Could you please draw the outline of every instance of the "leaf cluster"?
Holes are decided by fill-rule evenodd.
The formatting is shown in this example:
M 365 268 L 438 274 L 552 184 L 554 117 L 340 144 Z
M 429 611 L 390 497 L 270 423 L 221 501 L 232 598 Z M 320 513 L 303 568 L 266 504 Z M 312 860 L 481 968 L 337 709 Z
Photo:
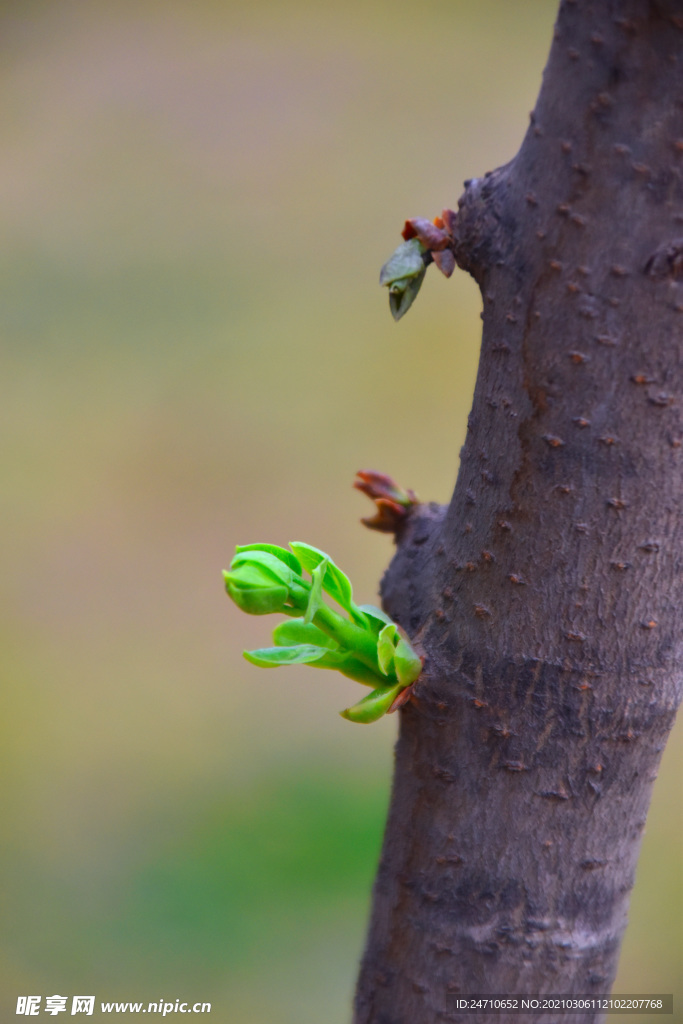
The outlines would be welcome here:
M 229 570 L 224 572 L 226 591 L 239 608 L 250 614 L 282 613 L 289 617 L 273 629 L 273 646 L 244 652 L 245 658 L 255 665 L 267 668 L 296 664 L 307 664 L 317 668 L 335 669 L 350 678 L 373 689 L 369 695 L 341 713 L 348 720 L 363 723 L 375 721 L 390 710 L 398 695 L 416 680 L 421 670 L 421 661 L 403 632 L 379 607 L 355 604 L 350 580 L 325 552 L 302 542 L 290 542 L 289 550 L 272 544 L 254 544 L 238 546 Z M 324 595 L 332 599 L 341 611 L 331 608 L 324 599 Z
M 445 277 L 450 277 L 456 265 L 454 251 L 457 216 L 452 210 L 444 209 L 440 217 L 435 217 L 433 222 L 419 217 L 406 220 L 402 233 L 404 240 L 383 266 L 380 273 L 380 285 L 388 287 L 391 314 L 398 321 L 412 305 L 422 285 L 428 265 L 434 262 Z

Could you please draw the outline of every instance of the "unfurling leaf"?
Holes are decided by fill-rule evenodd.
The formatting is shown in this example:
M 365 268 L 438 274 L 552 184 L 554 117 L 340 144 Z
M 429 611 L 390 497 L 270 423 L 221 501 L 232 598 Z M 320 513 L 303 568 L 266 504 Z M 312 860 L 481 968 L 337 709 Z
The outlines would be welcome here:
M 242 550 L 237 549 L 232 561 L 230 571 L 233 576 L 247 570 L 253 569 L 268 577 L 274 582 L 290 587 L 295 580 L 296 575 L 289 565 L 272 553 L 260 549 Z
M 396 676 L 403 687 L 407 687 L 418 678 L 422 670 L 422 662 L 419 656 L 415 652 L 407 639 L 399 633 L 394 655 L 394 667 Z
M 423 274 L 425 267 L 423 256 L 424 248 L 416 237 L 401 243 L 380 270 L 380 285 L 390 287 L 397 282 L 414 278 Z
M 371 627 L 376 634 L 379 634 L 384 626 L 392 623 L 391 618 L 381 609 L 369 604 L 359 605 L 359 609 L 369 621 Z
M 288 588 L 254 566 L 244 566 L 233 572 L 224 572 L 226 590 L 234 602 L 244 611 L 250 614 L 265 614 L 282 611 L 289 596 Z
M 380 275 L 380 284 L 389 287 L 391 314 L 398 321 L 407 311 L 415 300 L 424 278 L 427 265 L 434 261 L 446 277 L 450 277 L 456 265 L 454 250 L 456 243 L 457 214 L 446 208 L 440 216 L 431 221 L 419 217 L 406 220 L 402 232 L 404 242 L 395 251 L 382 268 Z
M 390 309 L 395 320 L 400 319 L 411 306 L 419 291 L 426 272 L 426 266 L 424 258 L 424 248 L 418 238 L 410 238 L 399 246 L 382 268 L 380 274 L 380 285 L 389 287 Z
M 389 288 L 389 300 L 390 310 L 395 321 L 400 320 L 410 308 L 415 300 L 420 289 L 426 273 L 426 267 L 419 276 L 413 278 L 400 280 L 393 283 Z
M 278 665 L 304 663 L 309 664 L 313 667 L 338 670 L 345 676 L 374 689 L 382 684 L 381 676 L 355 657 L 352 651 L 342 650 L 335 642 L 312 623 L 306 624 L 301 617 L 280 623 L 273 631 L 273 641 L 279 646 L 245 653 L 245 657 L 253 663 L 267 667 L 274 667 Z M 277 650 L 298 650 L 302 648 L 313 649 L 321 652 L 313 659 L 295 659 L 288 653 L 278 659 Z
M 381 685 L 383 681 L 380 675 L 379 675 L 363 663 L 349 655 L 344 659 L 343 663 L 335 667 L 345 676 L 363 685 L 368 686 L 374 689 Z
M 404 688 L 400 683 L 392 687 L 379 687 L 356 704 L 340 713 L 342 717 L 353 722 L 364 724 L 375 722 L 387 712 L 400 692 Z
M 322 603 L 323 580 L 329 560 L 325 557 L 311 573 L 312 581 L 312 585 L 304 618 L 304 624 L 311 623 L 315 614 L 319 609 Z
M 396 623 L 390 622 L 379 633 L 377 649 L 378 653 L 378 660 L 381 670 L 385 675 L 389 675 L 393 667 L 394 656 L 398 634 Z
M 276 644 L 282 646 L 291 646 L 297 644 L 310 644 L 334 650 L 338 649 L 338 644 L 312 623 L 305 623 L 303 618 L 295 618 L 282 622 L 273 629 L 273 639 Z
M 290 547 L 300 561 L 304 569 L 312 574 L 322 561 L 326 560 L 326 568 L 322 578 L 322 588 L 349 613 L 354 620 L 361 626 L 365 626 L 365 619 L 353 601 L 353 594 L 351 582 L 346 575 L 325 553 L 310 545 L 300 542 L 290 542 Z
M 302 572 L 302 567 L 295 555 L 290 551 L 285 548 L 271 544 L 265 543 L 261 544 L 238 545 L 236 548 L 236 555 L 240 555 L 246 552 L 257 551 L 262 551 L 273 555 L 288 566 L 296 574 L 300 576 Z

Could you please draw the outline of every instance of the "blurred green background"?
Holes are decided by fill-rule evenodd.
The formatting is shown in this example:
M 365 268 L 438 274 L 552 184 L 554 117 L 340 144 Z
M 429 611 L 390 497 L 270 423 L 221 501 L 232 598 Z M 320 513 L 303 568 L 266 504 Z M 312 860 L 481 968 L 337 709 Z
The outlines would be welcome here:
M 349 486 L 359 467 L 385 470 L 427 499 L 449 500 L 475 374 L 480 329 L 478 290 L 464 274 L 447 281 L 432 271 L 413 311 L 396 326 L 376 280 L 407 216 L 432 216 L 457 201 L 464 180 L 510 159 L 521 141 L 538 89 L 556 10 L 551 0 L 278 2 L 24 1 L 0 6 L 1 423 L 3 733 L 1 1006 L 9 1020 L 19 994 L 95 994 L 99 999 L 212 1001 L 214 1019 L 239 1024 L 341 1024 L 347 1020 L 388 794 L 395 719 L 364 730 L 336 714 L 358 696 L 355 684 L 307 669 L 262 673 L 241 660 L 242 648 L 263 644 L 273 623 L 241 616 L 224 595 L 220 573 L 237 542 L 305 540 L 329 551 L 354 580 L 359 599 L 372 602 L 392 544 L 357 525 L 371 506 Z M 681 730 L 666 753 L 647 832 L 617 991 L 681 991 Z

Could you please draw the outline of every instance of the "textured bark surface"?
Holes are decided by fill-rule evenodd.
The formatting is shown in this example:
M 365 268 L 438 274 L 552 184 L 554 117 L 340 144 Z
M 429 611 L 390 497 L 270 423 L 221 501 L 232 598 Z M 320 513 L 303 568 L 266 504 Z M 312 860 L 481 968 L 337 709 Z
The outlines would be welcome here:
M 458 216 L 456 259 L 482 286 L 484 320 L 481 361 L 457 485 L 450 507 L 422 506 L 408 518 L 382 589 L 385 607 L 423 648 L 427 661 L 413 701 L 402 710 L 392 799 L 356 1003 L 356 1024 L 418 1024 L 461 1019 L 454 1001 L 459 994 L 606 993 L 613 981 L 652 784 L 681 693 L 682 534 L 683 126 L 683 3 L 642 0 L 563 0 L 537 107 L 520 151 L 512 163 L 466 185 Z M 500 1014 L 490 1019 L 521 1022 L 525 1016 Z

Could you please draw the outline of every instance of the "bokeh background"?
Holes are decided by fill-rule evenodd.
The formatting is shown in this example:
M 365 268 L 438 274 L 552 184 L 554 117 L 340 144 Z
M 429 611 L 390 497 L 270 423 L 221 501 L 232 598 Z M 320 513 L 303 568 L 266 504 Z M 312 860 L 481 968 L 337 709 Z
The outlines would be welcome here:
M 0 5 L 0 364 L 3 710 L 0 755 L 3 765 L 1 1007 L 9 1021 L 20 994 L 95 994 L 98 1000 L 210 1000 L 213 1020 L 244 1024 L 340 1024 L 347 1021 L 388 795 L 395 719 L 362 729 L 336 715 L 359 695 L 355 684 L 307 669 L 263 673 L 242 661 L 241 649 L 266 643 L 272 622 L 243 617 L 224 596 L 220 574 L 237 542 L 305 540 L 326 549 L 351 574 L 359 599 L 372 602 L 392 544 L 357 525 L 370 506 L 350 485 L 356 469 L 370 466 L 390 473 L 426 499 L 449 500 L 475 375 L 480 330 L 478 290 L 459 272 L 448 282 L 432 271 L 410 316 L 394 325 L 376 279 L 406 216 L 431 216 L 457 201 L 464 179 L 508 161 L 521 141 L 539 85 L 556 11 L 552 0 L 346 0 L 342 2 L 167 0 L 23 0 Z M 665 755 L 648 826 L 617 991 L 681 993 L 681 729 Z

